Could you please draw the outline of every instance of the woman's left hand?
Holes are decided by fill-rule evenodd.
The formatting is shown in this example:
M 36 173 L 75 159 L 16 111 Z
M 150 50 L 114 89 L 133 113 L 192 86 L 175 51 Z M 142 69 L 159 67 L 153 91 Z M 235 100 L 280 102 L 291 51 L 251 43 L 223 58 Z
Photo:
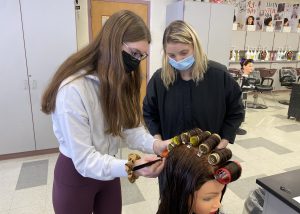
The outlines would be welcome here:
M 158 139 L 154 141 L 153 146 L 154 153 L 161 156 L 164 151 L 167 150 L 168 143 L 169 145 L 171 142 L 171 140 L 167 140 L 163 141 Z
M 158 176 L 162 170 L 164 166 L 165 159 L 163 158 L 159 161 L 151 165 L 152 166 L 145 167 L 135 171 L 134 172 L 136 175 L 141 176 L 152 178 L 154 178 Z M 151 161 L 158 160 L 156 159 L 160 158 L 155 155 L 146 155 L 142 157 L 138 161 L 137 159 L 134 165 L 135 166 L 137 166 Z

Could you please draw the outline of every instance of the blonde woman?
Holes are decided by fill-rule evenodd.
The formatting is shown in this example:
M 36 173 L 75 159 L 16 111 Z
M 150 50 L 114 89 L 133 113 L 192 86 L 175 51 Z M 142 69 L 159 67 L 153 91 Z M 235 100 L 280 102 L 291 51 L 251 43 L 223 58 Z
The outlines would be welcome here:
M 198 127 L 203 130 L 208 130 L 219 134 L 222 139 L 217 148 L 224 148 L 230 143 L 234 143 L 236 135 L 236 131 L 243 120 L 244 110 L 241 98 L 241 90 L 238 84 L 227 71 L 225 66 L 213 61 L 209 61 L 203 51 L 195 31 L 190 25 L 183 21 L 173 21 L 165 30 L 163 38 L 163 58 L 162 67 L 155 72 L 148 83 L 146 95 L 143 104 L 143 114 L 145 122 L 151 134 L 159 139 L 169 139 L 185 131 Z

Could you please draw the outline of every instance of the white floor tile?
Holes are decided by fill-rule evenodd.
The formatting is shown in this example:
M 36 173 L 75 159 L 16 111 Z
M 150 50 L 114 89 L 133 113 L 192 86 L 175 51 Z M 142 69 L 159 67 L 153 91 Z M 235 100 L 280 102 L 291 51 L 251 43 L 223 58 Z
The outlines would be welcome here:
M 252 138 L 264 138 L 293 152 L 279 155 L 263 147 L 257 147 L 248 149 L 236 144 L 228 146 L 232 150 L 234 155 L 243 160 L 242 165 L 243 171 L 241 179 L 263 174 L 267 175 L 271 175 L 284 172 L 288 168 L 300 166 L 300 146 L 299 141 L 300 131 L 290 132 L 286 132 L 277 128 L 278 126 L 291 125 L 295 124 L 300 126 L 300 123 L 292 119 L 287 119 L 287 115 L 288 107 L 274 102 L 271 96 L 267 95 L 263 95 L 269 108 L 262 110 L 247 109 L 246 120 L 241 127 L 247 130 L 247 134 L 242 136 L 237 136 L 235 140 L 246 140 Z M 0 161 L 0 214 L 31 214 L 40 213 L 54 214 L 52 206 L 52 186 L 54 169 L 58 154 L 50 154 Z M 122 214 L 131 214 L 135 213 L 152 214 L 156 213 L 158 205 L 159 195 L 158 180 L 140 177 L 136 183 L 145 200 L 134 204 L 123 206 Z M 15 191 L 15 187 L 17 183 L 22 163 L 32 161 L 49 159 L 47 185 Z M 223 209 L 226 214 L 241 214 L 244 206 L 244 201 L 228 188 L 223 200 Z M 275 94 L 277 100 L 290 97 L 288 92 Z M 126 159 L 131 150 L 125 148 L 121 150 L 123 160 Z

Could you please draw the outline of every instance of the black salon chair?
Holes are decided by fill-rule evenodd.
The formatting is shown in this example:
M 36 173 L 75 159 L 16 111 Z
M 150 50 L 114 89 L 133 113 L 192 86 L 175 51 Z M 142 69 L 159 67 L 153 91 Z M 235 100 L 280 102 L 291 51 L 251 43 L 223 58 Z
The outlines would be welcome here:
M 297 83 L 300 83 L 300 68 L 296 68 L 298 79 L 297 78 Z
M 247 107 L 249 108 L 260 109 L 264 109 L 268 108 L 265 103 L 264 99 L 261 97 L 263 101 L 264 104 L 262 104 L 258 103 L 259 94 L 261 94 L 265 92 L 272 92 L 273 88 L 273 83 L 274 81 L 272 77 L 276 71 L 264 68 L 260 68 L 259 70 L 254 70 L 249 77 L 255 79 L 255 87 L 253 91 L 254 94 L 253 95 L 254 101 L 252 102 L 247 102 Z
M 281 84 L 281 86 L 285 86 L 287 89 L 291 89 L 293 84 L 296 83 L 296 79 L 297 77 L 296 73 L 297 73 L 295 68 L 291 67 L 282 67 L 279 71 L 279 80 Z M 280 104 L 289 105 L 289 100 L 280 100 L 279 102 Z
M 228 70 L 232 77 L 237 81 L 239 80 L 241 76 L 241 72 L 240 69 L 233 68 L 229 68 Z

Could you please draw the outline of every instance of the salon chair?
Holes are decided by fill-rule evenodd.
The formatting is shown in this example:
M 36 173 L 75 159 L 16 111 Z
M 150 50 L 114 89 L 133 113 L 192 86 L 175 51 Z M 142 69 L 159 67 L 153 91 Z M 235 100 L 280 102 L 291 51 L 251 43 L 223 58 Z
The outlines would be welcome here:
M 297 78 L 297 83 L 300 83 L 300 68 L 296 68 L 298 79 Z
M 241 75 L 241 71 L 239 69 L 233 68 L 229 68 L 228 70 L 232 77 L 237 81 L 240 79 Z
M 285 86 L 287 89 L 291 89 L 293 84 L 296 83 L 296 79 L 297 77 L 296 73 L 297 73 L 296 69 L 292 67 L 282 67 L 279 71 L 279 79 L 281 86 Z M 289 100 L 281 100 L 277 102 L 281 103 L 279 104 L 289 105 Z
M 249 76 L 250 78 L 254 78 L 256 80 L 255 83 L 253 92 L 254 94 L 253 95 L 254 101 L 252 102 L 247 102 L 247 107 L 250 108 L 260 109 L 264 109 L 268 108 L 265 103 L 264 99 L 261 97 L 263 101 L 264 104 L 259 104 L 258 102 L 259 94 L 261 94 L 265 92 L 272 92 L 273 88 L 273 83 L 274 81 L 272 77 L 275 73 L 277 71 L 273 69 L 259 68 L 260 69 L 255 69 Z

